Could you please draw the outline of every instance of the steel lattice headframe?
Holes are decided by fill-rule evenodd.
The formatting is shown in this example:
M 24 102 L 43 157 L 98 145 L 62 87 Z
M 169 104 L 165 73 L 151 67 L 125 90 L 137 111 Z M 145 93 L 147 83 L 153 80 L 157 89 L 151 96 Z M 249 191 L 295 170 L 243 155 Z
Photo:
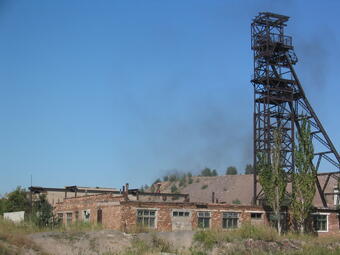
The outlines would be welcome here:
M 254 55 L 254 74 L 251 82 L 254 87 L 254 165 L 255 169 L 254 180 L 254 203 L 261 198 L 262 191 L 257 189 L 258 178 L 256 169 L 259 159 L 260 154 L 270 155 L 270 151 L 273 145 L 273 131 L 277 128 L 282 129 L 282 165 L 285 171 L 289 174 L 293 172 L 295 167 L 294 160 L 294 154 L 295 138 L 300 129 L 302 119 L 307 117 L 312 129 L 312 138 L 315 151 L 315 155 L 313 163 L 317 170 L 322 166 L 328 167 L 327 179 L 322 188 L 316 177 L 316 185 L 324 207 L 328 206 L 326 201 L 324 192 L 330 178 L 333 177 L 339 180 L 340 161 L 340 157 L 333 144 L 307 99 L 293 66 L 298 62 L 292 42 L 292 37 L 284 35 L 284 29 L 289 17 L 272 13 L 263 12 L 254 18 L 251 27 L 251 45 Z

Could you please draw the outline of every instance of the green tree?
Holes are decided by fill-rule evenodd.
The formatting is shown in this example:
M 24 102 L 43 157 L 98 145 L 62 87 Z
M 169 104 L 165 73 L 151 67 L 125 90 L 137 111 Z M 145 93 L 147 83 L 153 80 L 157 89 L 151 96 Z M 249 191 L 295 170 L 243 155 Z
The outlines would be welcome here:
M 212 176 L 212 170 L 209 168 L 204 168 L 201 172 L 201 174 L 199 175 L 204 176 Z
M 234 199 L 232 202 L 232 204 L 239 205 L 241 204 L 241 201 L 238 199 Z
M 165 182 L 169 180 L 169 176 L 164 176 L 163 179 L 164 183 Z
M 46 198 L 46 195 L 42 194 L 44 195 L 40 195 L 38 200 L 33 203 L 33 210 L 32 219 L 35 224 L 40 227 L 52 226 L 54 222 L 53 219 L 53 208 L 49 203 Z
M 304 119 L 301 126 L 299 134 L 297 135 L 298 143 L 294 151 L 295 161 L 296 168 L 293 174 L 292 183 L 292 201 L 291 206 L 293 219 L 294 219 L 301 233 L 305 232 L 305 224 L 308 217 L 312 208 L 312 202 L 316 192 L 315 183 L 317 172 L 312 162 L 314 155 L 314 150 L 312 142 L 311 132 L 311 128 L 309 123 Z
M 186 186 L 186 175 L 182 175 L 179 180 L 179 187 L 182 187 Z
M 281 144 L 282 146 L 282 131 L 279 127 L 273 131 L 274 143 L 271 149 L 270 156 L 263 154 L 259 155 L 259 162 L 258 166 L 259 176 L 259 181 L 262 187 L 265 197 L 267 204 L 272 208 L 273 212 L 273 218 L 276 224 L 277 228 L 279 234 L 281 234 L 281 216 L 280 212 L 284 201 L 287 183 L 287 177 L 282 165 Z
M 178 176 L 176 174 L 172 174 L 169 176 L 169 180 L 170 182 L 174 182 L 178 180 Z
M 245 168 L 245 174 L 253 174 L 254 173 L 254 169 L 252 165 L 253 164 L 247 164 Z
M 215 168 L 213 171 L 212 169 L 211 176 L 218 176 L 218 174 Z
M 5 210 L 8 212 L 23 211 L 27 212 L 26 213 L 30 211 L 30 201 L 28 196 L 28 192 L 24 189 L 20 187 L 18 187 L 13 191 L 11 192 L 6 195 L 5 204 Z
M 178 193 L 179 192 L 177 187 L 174 183 L 171 187 L 171 193 Z
M 188 182 L 188 184 L 192 184 L 193 182 L 193 178 L 191 177 L 189 177 Z
M 3 213 L 5 212 L 5 206 L 6 200 L 4 198 L 0 198 L 0 216 L 4 214 Z
M 234 166 L 229 166 L 226 171 L 226 175 L 237 175 L 238 173 L 237 168 Z

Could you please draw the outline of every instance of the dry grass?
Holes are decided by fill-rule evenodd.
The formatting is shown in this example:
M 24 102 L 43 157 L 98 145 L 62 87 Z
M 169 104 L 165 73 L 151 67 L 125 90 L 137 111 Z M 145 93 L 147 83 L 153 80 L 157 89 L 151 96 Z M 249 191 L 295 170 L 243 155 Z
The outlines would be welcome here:
M 130 248 L 129 248 L 125 251 L 122 253 L 119 254 L 121 255 L 152 255 L 156 254 L 158 255 L 162 253 L 171 253 L 176 252 L 171 248 L 171 244 L 153 234 L 151 243 L 146 243 L 145 241 L 138 239 L 133 240 Z
M 38 247 L 32 242 L 28 239 L 26 235 L 37 231 L 37 229 L 35 228 L 30 224 L 25 223 L 21 224 L 15 224 L 9 221 L 4 220 L 0 218 L 0 239 L 3 243 L 15 246 L 15 247 L 27 249 L 39 250 L 39 247 Z
M 193 254 L 207 254 L 213 248 L 221 248 L 225 252 L 222 254 L 243 255 L 249 254 L 256 255 L 268 254 L 279 255 L 287 254 L 292 255 L 301 255 L 305 254 L 316 255 L 331 255 L 340 254 L 340 234 L 338 235 L 326 236 L 318 237 L 314 235 L 299 235 L 292 233 L 280 236 L 277 234 L 276 230 L 270 227 L 263 225 L 256 226 L 248 224 L 243 224 L 241 228 L 227 231 L 223 230 L 206 230 L 198 231 L 194 236 L 194 240 L 196 244 L 191 250 Z M 244 247 L 244 242 L 249 239 L 261 241 L 268 243 L 276 243 L 278 248 L 269 252 L 267 251 L 253 249 L 249 250 Z M 278 247 L 282 247 L 282 243 L 287 241 L 297 243 L 298 249 L 290 248 L 287 250 L 283 250 Z M 234 249 L 227 248 L 223 249 L 226 243 L 234 243 Z
M 63 232 L 66 236 L 71 238 L 77 235 L 77 233 L 82 233 L 90 231 L 97 231 L 102 229 L 101 225 L 85 223 L 77 223 L 67 226 L 61 226 L 53 228 L 42 228 L 38 227 L 31 222 L 25 222 L 17 224 L 0 218 L 0 255 L 7 254 L 17 254 L 17 251 L 13 250 L 34 250 L 40 254 L 44 254 L 39 246 L 34 243 L 27 235 L 40 232 Z

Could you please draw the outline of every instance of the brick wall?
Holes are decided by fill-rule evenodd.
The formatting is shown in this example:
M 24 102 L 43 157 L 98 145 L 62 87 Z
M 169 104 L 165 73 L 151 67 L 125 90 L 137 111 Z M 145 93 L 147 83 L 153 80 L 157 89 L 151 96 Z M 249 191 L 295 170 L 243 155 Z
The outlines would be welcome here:
M 155 211 L 155 229 L 158 231 L 186 230 L 198 228 L 198 212 L 210 212 L 210 218 L 209 224 L 211 229 L 222 229 L 223 215 L 224 212 L 234 212 L 238 213 L 239 219 L 239 226 L 247 221 L 253 224 L 269 224 L 268 219 L 268 214 L 264 211 L 262 207 L 258 207 L 239 205 L 217 204 L 203 204 L 184 202 L 156 202 L 134 201 L 128 201 L 122 196 L 114 196 L 110 194 L 101 194 L 101 195 L 72 198 L 65 199 L 64 203 L 58 203 L 55 208 L 55 213 L 63 213 L 63 222 L 66 224 L 67 213 L 72 213 L 72 221 L 75 222 L 75 218 L 76 212 L 79 212 L 79 220 L 83 220 L 82 214 L 84 210 L 90 210 L 90 216 L 89 221 L 93 223 L 97 223 L 97 215 L 98 209 L 102 209 L 102 223 L 105 228 L 126 231 L 133 230 L 137 225 L 137 210 Z M 331 211 L 327 212 L 328 228 L 328 232 L 317 232 L 321 235 L 332 233 L 339 233 L 339 221 L 337 213 Z M 176 214 L 181 211 L 183 217 L 178 217 L 172 214 L 175 210 Z M 252 218 L 251 215 L 257 213 L 261 214 L 259 218 Z M 184 218 L 184 211 L 188 214 Z
M 72 222 L 80 221 L 84 221 L 84 211 L 89 211 L 90 213 L 89 222 L 93 223 L 97 223 L 97 213 L 100 208 L 102 211 L 102 223 L 106 228 L 115 229 L 119 229 L 120 227 L 121 209 L 120 202 L 124 200 L 123 196 L 114 196 L 110 194 L 103 194 L 99 195 L 93 195 L 74 198 L 69 198 L 65 199 L 63 203 L 57 203 L 54 209 L 55 214 L 63 213 L 63 223 L 66 224 L 66 219 L 67 213 L 72 213 Z M 76 219 L 76 211 L 79 215 L 79 219 Z

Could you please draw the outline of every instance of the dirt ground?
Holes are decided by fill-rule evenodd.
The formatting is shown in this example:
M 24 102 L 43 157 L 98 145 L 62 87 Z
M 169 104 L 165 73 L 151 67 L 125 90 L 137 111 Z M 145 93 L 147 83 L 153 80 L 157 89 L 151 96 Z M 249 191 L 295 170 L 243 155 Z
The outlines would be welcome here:
M 43 252 L 54 255 L 76 255 L 80 254 L 84 255 L 109 254 L 115 254 L 124 251 L 131 245 L 131 241 L 137 239 L 145 241 L 146 243 L 151 242 L 154 237 L 155 236 L 170 243 L 174 248 L 179 250 L 191 247 L 193 234 L 195 233 L 193 231 L 153 233 L 127 234 L 113 230 L 103 230 L 101 231 L 74 233 L 52 232 L 37 233 L 28 236 L 32 241 L 40 247 Z

